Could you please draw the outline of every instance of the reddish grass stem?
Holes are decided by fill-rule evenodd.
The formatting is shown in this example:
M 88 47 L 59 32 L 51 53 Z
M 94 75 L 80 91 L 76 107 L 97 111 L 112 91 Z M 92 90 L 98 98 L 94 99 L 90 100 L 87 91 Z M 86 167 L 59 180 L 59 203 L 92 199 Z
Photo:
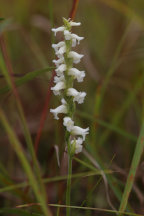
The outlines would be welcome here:
M 73 0 L 73 3 L 71 11 L 69 17 L 70 18 L 73 20 L 75 17 L 78 6 L 79 0 Z

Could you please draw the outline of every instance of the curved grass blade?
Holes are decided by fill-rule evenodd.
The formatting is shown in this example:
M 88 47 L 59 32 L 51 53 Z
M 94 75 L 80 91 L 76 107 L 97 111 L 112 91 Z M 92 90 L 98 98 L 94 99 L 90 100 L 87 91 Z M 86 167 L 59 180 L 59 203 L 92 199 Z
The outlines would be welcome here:
M 0 118 L 2 125 L 7 133 L 9 140 L 13 148 L 14 148 L 17 155 L 26 173 L 30 184 L 37 199 L 41 204 L 42 209 L 45 216 L 51 216 L 51 213 L 48 207 L 47 206 L 45 197 L 42 193 L 38 183 L 29 164 L 25 156 L 21 145 L 15 134 L 9 124 L 2 110 L 0 110 Z
M 8 85 L 13 92 L 13 95 L 14 93 L 16 103 L 20 118 L 22 126 L 23 126 L 24 135 L 30 154 L 31 154 L 32 162 L 34 165 L 34 170 L 36 174 L 39 183 L 39 187 L 41 188 L 41 191 L 45 197 L 46 200 L 46 191 L 43 184 L 41 180 L 41 172 L 37 159 L 34 149 L 32 139 L 27 123 L 24 112 L 19 95 L 16 88 L 15 84 L 15 80 L 14 80 L 12 75 L 13 71 L 11 66 L 8 66 L 12 64 L 11 63 L 7 53 L 5 42 L 4 38 L 2 36 L 0 39 L 0 43 L 2 50 L 3 53 L 0 53 L 0 66 L 2 70 L 2 72 L 6 80 Z
M 138 140 L 136 146 L 132 161 L 130 169 L 127 180 L 124 191 L 121 201 L 119 211 L 125 211 L 128 201 L 129 196 L 132 189 L 132 188 L 134 181 L 134 180 L 136 173 L 137 168 L 139 164 L 144 147 L 144 121 L 143 123 Z M 121 216 L 121 214 L 118 215 Z
M 32 80 L 38 76 L 44 75 L 42 74 L 50 71 L 54 69 L 54 67 L 48 67 L 43 69 L 42 69 L 31 72 L 30 72 L 26 74 L 22 77 L 17 79 L 15 82 L 15 84 L 17 87 L 22 85 Z M 2 94 L 6 93 L 11 90 L 11 89 L 8 85 L 0 89 L 0 94 Z
M 136 216 L 144 216 L 144 215 L 140 214 L 138 214 L 130 212 L 124 212 L 120 211 L 122 212 L 119 211 L 106 209 L 98 208 L 88 207 L 74 206 L 70 205 L 70 206 L 58 204 L 48 204 L 48 206 L 54 207 L 58 208 L 56 207 L 63 208 L 68 208 L 66 207 L 73 209 L 89 210 L 103 212 L 110 214 L 108 213 L 115 214 L 122 213 L 123 215 Z M 20 205 L 16 207 L 21 208 L 27 207 L 30 205 L 28 204 L 23 204 L 25 205 Z M 39 205 L 39 203 L 33 203 L 33 205 Z
M 18 189 L 19 188 L 23 188 L 29 186 L 29 182 L 21 182 L 23 183 L 13 184 L 12 184 L 8 186 L 1 188 L 0 189 L 0 193 L 6 192 Z M 93 170 L 95 171 L 91 172 L 93 171 L 80 173 L 74 174 L 73 173 L 72 178 L 82 178 L 91 176 L 100 175 L 102 174 L 102 172 L 98 170 L 97 171 L 95 167 Z M 58 176 L 50 178 L 43 179 L 43 183 L 46 183 L 44 184 L 55 182 L 67 180 L 67 175 L 63 176 Z M 110 170 L 104 170 L 102 171 L 106 174 L 110 174 L 113 172 Z
M 81 111 L 77 111 L 77 114 L 83 117 L 84 118 L 89 119 L 91 121 L 96 121 L 97 123 L 111 131 L 113 131 L 120 134 L 121 135 L 133 141 L 136 141 L 137 139 L 137 137 L 117 127 L 117 126 L 110 123 L 108 123 L 104 121 L 97 118 L 94 119 L 93 116 Z
M 144 82 L 144 73 L 142 73 L 142 74 L 138 79 L 136 82 L 135 87 L 134 85 L 133 91 L 130 91 L 125 101 L 119 109 L 117 113 L 115 114 L 114 115 L 112 119 L 111 124 L 114 126 L 112 127 L 117 127 L 117 126 L 122 118 L 124 114 L 133 102 L 136 96 L 140 90 L 143 86 Z M 108 138 L 111 133 L 111 131 L 107 129 L 103 132 L 103 137 L 102 135 L 100 139 L 99 140 L 99 145 L 103 145 Z

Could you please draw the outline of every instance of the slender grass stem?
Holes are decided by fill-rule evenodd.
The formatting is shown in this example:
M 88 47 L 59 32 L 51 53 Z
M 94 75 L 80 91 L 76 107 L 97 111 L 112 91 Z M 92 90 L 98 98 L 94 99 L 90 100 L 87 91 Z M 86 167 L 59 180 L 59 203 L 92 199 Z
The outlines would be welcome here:
M 127 206 L 129 196 L 132 189 L 132 188 L 134 181 L 134 180 L 136 173 L 137 168 L 140 161 L 141 156 L 144 148 L 144 121 L 143 123 L 139 137 L 137 143 L 134 154 L 132 161 L 130 170 L 128 176 L 126 184 L 123 195 L 121 201 L 119 211 L 122 212 L 120 211 L 124 212 Z M 122 214 L 119 214 L 119 216 L 122 216 Z
M 68 156 L 68 173 L 67 184 L 66 199 L 66 205 L 68 206 L 70 206 L 71 194 L 71 182 L 72 168 L 72 158 L 69 154 Z M 66 210 L 66 215 L 69 216 L 70 216 L 70 208 L 68 207 Z

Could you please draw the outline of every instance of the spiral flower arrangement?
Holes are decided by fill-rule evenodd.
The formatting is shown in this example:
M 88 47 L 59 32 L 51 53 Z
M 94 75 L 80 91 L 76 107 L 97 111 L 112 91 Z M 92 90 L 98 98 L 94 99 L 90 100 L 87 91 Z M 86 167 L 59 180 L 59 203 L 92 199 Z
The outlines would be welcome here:
M 56 75 L 54 79 L 55 86 L 51 88 L 51 89 L 55 95 L 59 95 L 61 98 L 61 105 L 54 109 L 51 109 L 50 112 L 53 113 L 55 119 L 59 119 L 58 114 L 62 113 L 66 115 L 63 119 L 63 125 L 65 126 L 67 133 L 66 131 L 67 150 L 69 155 L 73 155 L 75 153 L 80 153 L 82 150 L 82 144 L 86 136 L 89 132 L 89 128 L 84 129 L 78 126 L 75 126 L 73 119 L 74 114 L 75 110 L 75 102 L 82 104 L 87 93 L 78 91 L 73 87 L 75 79 L 78 82 L 82 82 L 85 76 L 85 72 L 81 71 L 74 67 L 74 64 L 78 64 L 82 58 L 84 56 L 76 52 L 71 49 L 81 42 L 80 41 L 84 39 L 84 37 L 80 37 L 77 35 L 72 33 L 71 30 L 73 26 L 79 26 L 82 24 L 79 22 L 74 22 L 70 19 L 63 18 L 64 25 L 60 27 L 52 29 L 56 37 L 57 32 L 62 32 L 64 40 L 56 44 L 52 44 L 53 49 L 54 48 L 57 59 L 53 61 L 56 66 Z

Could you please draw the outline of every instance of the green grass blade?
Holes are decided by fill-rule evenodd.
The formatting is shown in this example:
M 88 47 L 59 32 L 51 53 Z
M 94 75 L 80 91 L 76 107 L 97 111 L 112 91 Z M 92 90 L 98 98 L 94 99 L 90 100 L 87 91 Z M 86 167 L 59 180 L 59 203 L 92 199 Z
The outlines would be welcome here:
M 23 183 L 13 184 L 12 184 L 8 186 L 1 188 L 0 189 L 0 193 L 7 192 L 13 190 L 15 190 L 19 188 L 25 188 L 23 187 L 29 186 L 29 182 L 21 182 Z M 91 176 L 100 175 L 102 174 L 101 170 L 96 170 L 96 168 L 93 168 L 94 171 L 92 173 L 92 171 L 80 173 L 74 174 L 72 174 L 72 178 L 82 178 Z M 43 179 L 43 181 L 45 184 L 55 182 L 67 180 L 67 175 L 63 175 L 65 176 L 57 176 L 49 178 L 47 178 Z M 112 171 L 110 170 L 103 170 L 103 173 L 108 174 L 112 174 Z M 88 168 L 90 168 L 89 165 Z
M 48 204 L 49 206 L 54 207 L 66 208 L 68 207 L 72 209 L 76 209 L 87 210 L 96 211 L 108 213 L 115 214 L 122 213 L 123 215 L 136 216 L 144 216 L 144 215 L 140 214 L 138 214 L 130 212 L 124 212 L 120 211 L 122 212 L 119 211 L 106 209 L 102 208 L 104 209 L 100 208 L 89 207 L 73 206 L 72 205 L 70 206 L 58 204 Z M 17 207 L 21 208 L 24 207 L 28 207 L 28 204 L 23 204 L 25 205 L 20 205 Z
M 30 72 L 26 74 L 22 77 L 17 79 L 15 82 L 15 84 L 17 87 L 27 83 L 37 77 L 43 75 L 43 73 L 49 72 L 50 71 L 54 69 L 54 67 L 48 67 L 40 70 L 38 70 L 31 72 Z M 0 89 L 0 94 L 2 94 L 6 93 L 10 90 L 12 89 L 8 86 L 6 86 Z
M 22 148 L 21 145 L 18 140 L 15 134 L 9 124 L 2 110 L 0 110 L 0 119 L 2 124 L 4 128 L 7 133 L 9 140 L 19 159 L 26 173 L 30 184 L 37 199 L 41 204 L 43 212 L 44 212 L 45 216 L 50 216 L 51 214 L 48 208 L 47 207 L 46 201 L 44 196 L 43 196 L 39 186 L 35 177 L 27 160 L 25 156 Z
M 115 114 L 114 115 L 112 119 L 111 124 L 114 126 L 112 127 L 117 127 L 117 126 L 125 113 L 133 102 L 136 96 L 140 90 L 143 86 L 144 80 L 144 72 L 138 79 L 136 82 L 135 86 L 134 86 L 133 90 L 130 91 L 125 101 L 119 109 L 117 113 Z M 112 132 L 108 129 L 103 132 L 103 136 L 99 139 L 99 145 L 103 145 L 108 138 L 111 133 Z
M 123 136 L 128 139 L 133 140 L 131 141 L 136 141 L 137 139 L 137 137 L 125 131 L 110 123 L 108 123 L 104 121 L 97 118 L 95 118 L 91 115 L 84 112 L 78 111 L 77 112 L 78 115 L 91 121 L 95 121 L 96 122 L 100 125 L 111 131 L 113 131 Z
M 32 161 L 34 166 L 34 170 L 36 174 L 37 178 L 39 182 L 39 187 L 40 187 L 43 194 L 46 198 L 46 191 L 43 184 L 41 180 L 41 170 L 40 170 L 38 162 L 36 157 L 30 132 L 28 128 L 24 113 L 19 96 L 15 88 L 15 86 L 14 82 L 10 76 L 10 75 L 6 67 L 4 59 L 2 55 L 2 53 L 0 53 L 0 66 L 2 70 L 2 72 L 5 78 L 10 89 L 12 89 L 15 97 L 16 101 L 17 108 L 19 112 L 19 114 L 23 128 L 25 138 L 29 151 L 31 155 Z M 30 75 L 29 76 L 30 78 Z
M 5 216 L 5 214 L 8 215 L 6 214 L 11 215 L 26 216 L 42 216 L 42 214 L 32 213 L 34 212 L 29 212 L 25 210 L 18 209 L 8 208 L 2 208 L 4 209 L 0 209 L 0 213 L 4 214 Z
M 137 168 L 139 164 L 144 147 L 144 123 L 143 123 L 138 140 L 136 146 L 132 161 L 130 169 L 127 180 L 124 191 L 120 205 L 119 211 L 125 211 L 128 201 L 129 196 L 132 189 Z

